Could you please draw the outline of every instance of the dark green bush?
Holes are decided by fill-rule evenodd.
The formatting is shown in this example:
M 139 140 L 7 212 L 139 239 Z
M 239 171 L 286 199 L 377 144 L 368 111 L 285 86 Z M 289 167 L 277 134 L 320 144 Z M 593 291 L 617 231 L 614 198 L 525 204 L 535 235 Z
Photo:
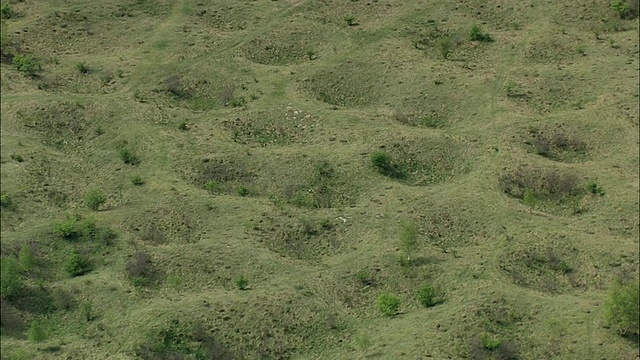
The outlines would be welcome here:
M 15 14 L 15 12 L 12 6 L 6 2 L 2 4 L 2 6 L 0 8 L 0 17 L 3 19 L 8 19 L 14 16 Z
M 372 164 L 377 170 L 377 171 L 383 175 L 398 179 L 401 179 L 405 177 L 404 171 L 398 165 L 393 162 L 391 155 L 383 151 L 379 151 L 372 154 L 370 159 Z
M 241 275 L 234 279 L 234 282 L 236 286 L 239 290 L 246 290 L 248 286 L 248 280 L 242 275 Z
M 92 270 L 92 267 L 89 261 L 84 257 L 76 252 L 72 252 L 69 256 L 65 265 L 65 270 L 73 277 L 80 276 L 85 274 Z
M 100 206 L 106 202 L 107 198 L 102 191 L 98 189 L 95 189 L 91 191 L 85 196 L 85 205 L 90 209 L 94 211 L 97 211 L 100 207 Z
M 1 191 L 3 192 L 0 192 L 0 210 L 11 210 L 13 207 L 13 203 L 11 198 L 5 191 Z
M 484 32 L 484 31 L 481 27 L 477 25 L 473 25 L 470 30 L 469 35 L 470 40 L 473 41 L 486 42 L 490 42 L 493 40 L 489 34 Z
M 345 20 L 348 26 L 355 26 L 359 25 L 359 24 L 355 17 L 351 15 L 345 17 Z
M 417 289 L 417 296 L 419 303 L 425 307 L 432 307 L 442 302 L 441 296 L 435 288 L 431 285 L 424 285 Z
M 188 130 L 187 122 L 184 121 L 180 123 L 178 127 L 180 129 L 178 130 L 182 130 L 184 131 Z
M 383 293 L 378 297 L 377 302 L 377 307 L 380 312 L 385 316 L 392 316 L 398 314 L 401 301 L 399 297 L 388 293 Z
M 618 14 L 621 19 L 632 19 L 638 16 L 639 4 L 638 0 L 613 0 L 610 4 L 610 8 Z
M 76 217 L 70 217 L 69 219 L 63 222 L 54 224 L 54 234 L 61 238 L 68 240 L 76 239 L 80 234 L 77 224 L 78 218 Z
M 28 340 L 34 342 L 41 342 L 45 340 L 46 340 L 47 336 L 46 330 L 45 329 L 41 322 L 37 320 L 33 320 L 35 321 L 32 321 L 28 332 Z
M 119 153 L 121 159 L 125 164 L 136 165 L 140 162 L 138 157 L 130 150 L 126 148 L 122 148 Z
M 145 182 L 141 176 L 137 175 L 136 175 L 132 177 L 131 181 L 133 185 L 137 186 L 141 186 L 145 184 Z
M 41 70 L 41 65 L 39 61 L 35 58 L 29 55 L 15 55 L 13 58 L 13 63 L 17 70 L 25 73 L 32 76 L 37 74 L 37 72 Z
M 4 298 L 9 298 L 15 296 L 21 289 L 23 281 L 20 271 L 20 266 L 18 260 L 13 257 L 4 256 L 0 260 L 0 295 Z
M 76 69 L 82 74 L 87 74 L 90 72 L 90 68 L 87 66 L 85 62 L 81 62 L 76 64 Z
M 596 182 L 592 181 L 590 181 L 587 185 L 587 190 L 591 193 L 593 194 L 602 196 L 606 194 L 605 193 L 603 189 L 599 186 L 598 186 Z
M 607 301 L 605 303 L 605 316 L 610 326 L 623 335 L 640 334 L 639 327 L 639 319 L 640 315 L 639 306 L 639 284 L 637 280 L 626 283 L 617 280 L 612 283 Z

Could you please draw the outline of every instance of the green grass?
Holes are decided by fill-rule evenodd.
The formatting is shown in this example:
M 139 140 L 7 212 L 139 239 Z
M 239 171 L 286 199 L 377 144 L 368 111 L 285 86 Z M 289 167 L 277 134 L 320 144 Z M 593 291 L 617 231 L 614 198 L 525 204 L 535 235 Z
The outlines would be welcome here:
M 198 358 L 294 359 L 409 358 L 636 359 L 638 346 L 632 292 L 638 273 L 638 23 L 623 1 L 570 2 L 466 1 L 308 1 L 123 1 L 3 1 L 0 111 L 2 322 L 0 352 L 9 359 Z

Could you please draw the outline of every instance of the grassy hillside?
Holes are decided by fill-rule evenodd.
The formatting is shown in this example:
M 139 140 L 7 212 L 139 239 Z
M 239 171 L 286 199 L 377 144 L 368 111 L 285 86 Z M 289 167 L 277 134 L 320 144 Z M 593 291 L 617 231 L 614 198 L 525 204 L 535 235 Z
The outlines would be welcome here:
M 2 359 L 636 359 L 638 355 L 637 300 L 639 217 L 639 77 L 637 1 L 361 0 L 188 1 L 184 0 L 2 1 L 1 130 Z

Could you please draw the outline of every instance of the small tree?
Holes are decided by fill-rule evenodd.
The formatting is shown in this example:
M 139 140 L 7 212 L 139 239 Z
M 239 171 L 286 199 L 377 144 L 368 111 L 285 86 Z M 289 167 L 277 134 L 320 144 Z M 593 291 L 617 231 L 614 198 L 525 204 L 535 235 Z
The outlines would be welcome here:
M 407 261 L 411 261 L 411 256 L 416 249 L 417 245 L 418 227 L 412 222 L 402 222 L 400 232 L 400 245 L 402 249 L 407 257 Z
M 3 298 L 7 298 L 16 295 L 22 286 L 22 278 L 20 274 L 20 267 L 18 261 L 13 257 L 2 257 L 0 260 L 0 294 Z
M 608 299 L 605 303 L 605 316 L 608 323 L 622 335 L 633 334 L 640 335 L 639 326 L 639 319 L 640 315 L 639 306 L 639 285 L 638 280 L 627 283 L 616 280 L 611 286 Z
M 239 290 L 246 290 L 248 286 L 248 281 L 243 275 L 239 275 L 234 281 L 234 282 L 236 286 Z
M 39 61 L 35 58 L 29 55 L 15 55 L 13 58 L 13 63 L 17 70 L 25 73 L 31 76 L 35 76 L 37 72 L 41 70 L 41 65 Z
M 73 277 L 80 276 L 87 273 L 91 270 L 91 265 L 88 260 L 76 252 L 70 253 L 70 255 L 65 266 L 66 271 Z
M 391 316 L 396 315 L 399 311 L 400 302 L 400 298 L 394 295 L 388 293 L 384 293 L 379 296 L 377 300 L 377 307 L 380 312 L 385 316 Z
M 94 211 L 98 210 L 100 206 L 106 202 L 107 198 L 101 190 L 96 189 L 91 191 L 86 195 L 85 199 L 85 203 L 88 208 Z
M 423 307 L 433 307 L 439 303 L 438 295 L 436 289 L 431 285 L 424 285 L 417 290 L 417 294 L 418 300 Z
M 46 340 L 47 336 L 46 331 L 43 325 L 38 320 L 34 320 L 31 324 L 29 329 L 28 336 L 28 340 L 34 342 L 40 342 Z

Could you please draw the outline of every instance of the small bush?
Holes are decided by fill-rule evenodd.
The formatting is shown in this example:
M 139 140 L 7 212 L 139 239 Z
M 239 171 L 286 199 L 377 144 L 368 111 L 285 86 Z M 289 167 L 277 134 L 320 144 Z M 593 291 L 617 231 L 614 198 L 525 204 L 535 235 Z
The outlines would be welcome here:
M 613 282 L 611 286 L 608 298 L 605 304 L 605 317 L 610 326 L 616 330 L 622 335 L 640 334 L 639 325 L 640 310 L 639 309 L 639 284 L 637 280 L 628 283 L 624 283 L 618 280 Z
M 140 162 L 138 157 L 130 150 L 126 148 L 122 148 L 119 153 L 120 158 L 125 164 L 136 165 Z
M 375 284 L 374 278 L 373 277 L 370 271 L 365 269 L 362 269 L 355 274 L 355 278 L 357 279 L 358 283 L 365 287 L 372 286 Z
M 418 244 L 417 245 L 418 227 L 412 222 L 402 222 L 400 225 L 400 245 L 402 249 L 407 257 L 407 261 L 411 262 L 411 256 L 416 249 Z
M 188 130 L 187 122 L 184 121 L 179 124 L 178 129 L 184 131 Z
M 398 314 L 400 305 L 400 298 L 392 294 L 384 293 L 379 296 L 377 300 L 377 307 L 380 312 L 385 316 L 392 316 Z
M 249 195 L 250 193 L 250 191 L 245 187 L 244 186 L 240 186 L 237 190 L 238 195 L 242 197 L 245 197 Z
M 15 55 L 13 58 L 13 64 L 17 70 L 29 75 L 33 76 L 37 74 L 37 72 L 41 70 L 41 65 L 39 61 L 35 58 L 29 55 Z
M 65 265 L 65 270 L 73 277 L 81 276 L 91 271 L 92 267 L 89 261 L 84 257 L 76 252 L 70 254 Z
M 359 25 L 359 24 L 355 17 L 351 15 L 345 17 L 345 20 L 348 26 L 355 26 Z
M 491 36 L 489 34 L 485 33 L 483 29 L 479 26 L 477 25 L 473 25 L 470 30 L 469 35 L 470 40 L 472 41 L 487 42 L 491 42 L 492 40 Z
M 246 290 L 248 286 L 248 281 L 243 275 L 239 275 L 234 281 L 234 282 L 236 286 L 239 290 Z
M 483 334 L 481 338 L 482 343 L 483 347 L 487 350 L 492 351 L 496 349 L 500 346 L 500 339 L 494 338 L 486 334 Z
M 85 62 L 81 62 L 76 64 L 76 69 L 82 74 L 88 74 L 90 71 L 89 67 L 87 66 Z
M 592 181 L 587 184 L 587 189 L 589 193 L 602 196 L 606 194 L 605 193 L 604 190 L 600 187 L 593 181 Z
M 77 225 L 78 217 L 70 217 L 67 221 L 60 223 L 54 223 L 54 234 L 63 239 L 67 240 L 71 240 L 77 238 L 80 234 Z
M 440 296 L 435 288 L 431 285 L 425 285 L 420 287 L 417 291 L 417 297 L 420 304 L 425 307 L 432 307 L 442 302 Z
M 394 178 L 401 179 L 405 177 L 404 173 L 401 169 L 397 164 L 393 163 L 391 155 L 383 151 L 379 151 L 372 154 L 370 159 L 373 165 L 377 170 L 380 174 Z
M 19 292 L 22 287 L 23 281 L 20 271 L 20 266 L 18 260 L 12 257 L 2 257 L 0 260 L 0 295 L 4 298 L 9 298 L 15 296 Z
M 24 159 L 21 155 L 17 154 L 13 154 L 9 157 L 12 159 L 16 161 L 21 163 L 22 161 L 23 163 Z
M 81 311 L 84 318 L 87 322 L 90 322 L 97 318 L 96 317 L 96 316 L 93 309 L 93 305 L 90 301 L 82 304 L 82 306 Z
M 13 203 L 11 197 L 4 191 L 3 190 L 0 194 L 0 210 L 11 210 L 13 207 Z
M 28 332 L 28 340 L 32 342 L 41 342 L 45 340 L 46 340 L 47 336 L 46 330 L 45 329 L 41 322 L 37 320 L 33 320 L 35 321 L 32 321 Z
M 85 196 L 85 204 L 90 210 L 97 211 L 100 207 L 100 206 L 106 202 L 107 198 L 106 195 L 100 190 L 96 189 L 91 191 Z
M 15 14 L 13 7 L 5 2 L 2 5 L 0 8 L 0 17 L 3 19 L 7 19 L 12 18 Z
M 141 186 L 145 184 L 145 182 L 141 176 L 140 175 L 136 175 L 131 178 L 131 180 L 132 184 L 136 186 Z
M 613 0 L 610 4 L 610 8 L 615 12 L 616 12 L 621 19 L 632 19 L 638 16 L 639 5 L 637 0 Z

